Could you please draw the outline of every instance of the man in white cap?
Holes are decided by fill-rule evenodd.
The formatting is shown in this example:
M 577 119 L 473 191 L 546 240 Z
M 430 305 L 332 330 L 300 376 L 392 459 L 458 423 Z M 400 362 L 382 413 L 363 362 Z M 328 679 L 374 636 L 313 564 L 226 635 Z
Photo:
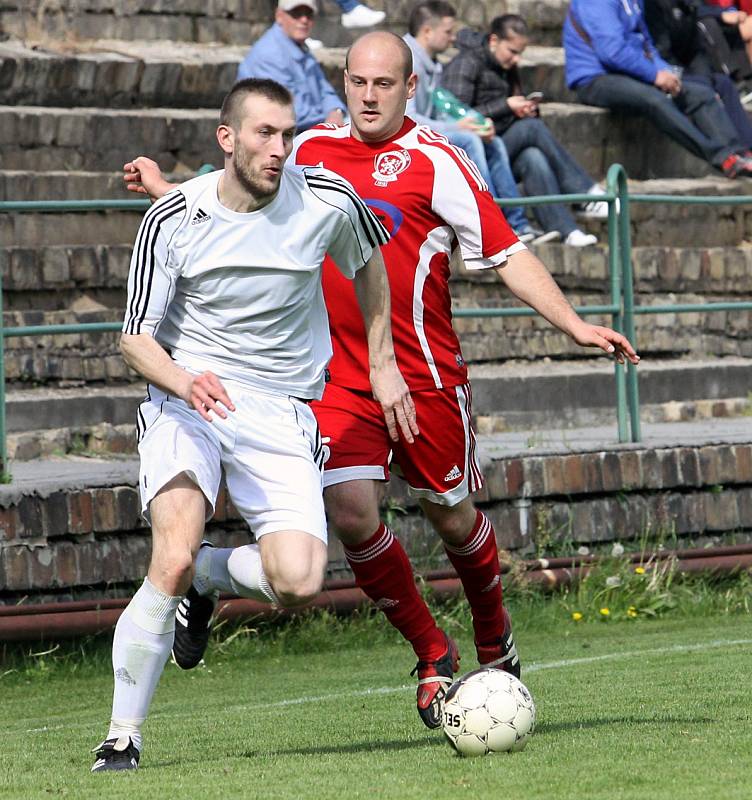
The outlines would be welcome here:
M 324 122 L 340 125 L 344 122 L 343 102 L 326 78 L 320 65 L 305 42 L 310 36 L 318 6 L 317 0 L 278 0 L 274 24 L 258 39 L 239 66 L 237 79 L 256 78 L 266 78 L 274 80 L 287 88 L 293 95 L 298 132 Z

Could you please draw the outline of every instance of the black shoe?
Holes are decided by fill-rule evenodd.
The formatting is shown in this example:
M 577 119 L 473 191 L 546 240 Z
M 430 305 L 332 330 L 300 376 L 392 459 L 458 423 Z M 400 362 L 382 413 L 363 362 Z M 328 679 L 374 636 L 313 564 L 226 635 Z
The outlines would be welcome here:
M 519 679 L 521 674 L 521 665 L 513 637 L 511 620 L 506 608 L 503 608 L 503 615 L 505 626 L 503 636 L 497 641 L 484 645 L 475 643 L 479 662 L 482 667 L 500 669 L 508 672 Z
M 218 599 L 218 592 L 213 592 L 208 595 L 199 595 L 192 585 L 177 607 L 176 614 L 175 634 L 172 652 L 175 662 L 181 669 L 188 670 L 197 666 L 202 659 L 207 646 L 211 630 L 212 618 Z
M 440 727 L 442 723 L 442 714 L 443 700 L 449 687 L 453 682 L 453 675 L 458 671 L 460 658 L 457 646 L 451 638 L 444 633 L 447 644 L 447 650 L 444 656 L 435 661 L 419 661 L 410 675 L 418 674 L 417 703 L 417 709 L 423 723 L 429 728 L 434 729 Z
M 137 769 L 140 757 L 139 751 L 135 746 L 129 736 L 124 735 L 117 738 L 107 739 L 91 751 L 96 754 L 96 760 L 90 772 L 116 771 Z

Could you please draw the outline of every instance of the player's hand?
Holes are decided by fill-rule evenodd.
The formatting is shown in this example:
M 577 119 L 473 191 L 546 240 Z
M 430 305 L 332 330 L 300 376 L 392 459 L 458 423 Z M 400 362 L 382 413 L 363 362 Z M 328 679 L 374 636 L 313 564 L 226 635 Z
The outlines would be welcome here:
M 158 163 L 144 156 L 140 156 L 125 164 L 123 168 L 124 172 L 123 178 L 127 190 L 148 195 L 153 203 L 177 185 L 166 181 L 163 177 Z
M 400 431 L 407 442 L 413 443 L 415 436 L 419 435 L 419 429 L 417 424 L 415 407 L 406 383 L 395 363 L 391 361 L 389 365 L 380 369 L 372 368 L 370 377 L 373 394 L 375 398 L 381 405 L 391 440 L 398 441 Z
M 640 358 L 636 353 L 632 345 L 625 336 L 607 327 L 592 325 L 583 321 L 581 326 L 572 332 L 572 337 L 579 345 L 587 347 L 598 347 L 608 354 L 613 355 L 617 362 L 623 364 L 626 357 L 632 364 L 636 365 L 640 362 Z
M 521 95 L 515 95 L 507 98 L 507 104 L 517 118 L 533 117 L 538 115 L 538 106 L 537 102 L 529 100 Z
M 340 127 L 344 125 L 345 121 L 343 110 L 338 108 L 331 111 L 327 116 L 323 122 L 328 123 L 334 124 Z
M 209 412 L 214 411 L 221 419 L 227 419 L 227 414 L 220 404 L 224 405 L 229 411 L 235 411 L 235 407 L 218 377 L 209 370 L 192 378 L 187 396 L 183 397 L 206 421 L 212 422 L 212 418 Z

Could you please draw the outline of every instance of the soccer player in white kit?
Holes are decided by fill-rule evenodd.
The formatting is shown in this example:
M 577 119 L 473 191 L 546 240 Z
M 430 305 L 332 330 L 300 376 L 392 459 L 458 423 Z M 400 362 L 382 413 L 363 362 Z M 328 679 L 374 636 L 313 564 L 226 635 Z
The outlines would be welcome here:
M 599 348 L 620 360 L 640 361 L 632 346 L 619 332 L 581 320 L 538 258 L 516 239 L 471 161 L 441 136 L 405 117 L 406 103 L 416 89 L 411 53 L 401 38 L 387 31 L 363 35 L 347 53 L 345 84 L 351 123 L 343 127 L 322 124 L 298 136 L 292 158 L 300 165 L 323 165 L 346 178 L 387 226 L 391 237 L 383 252 L 392 295 L 392 327 L 397 359 L 419 413 L 421 436 L 396 443 L 385 428 L 368 390 L 366 338 L 349 311 L 355 299 L 333 264 L 325 263 L 323 283 L 334 345 L 330 379 L 322 399 L 312 404 L 328 448 L 324 482 L 330 528 L 340 539 L 358 585 L 412 646 L 417 658 L 417 711 L 427 727 L 440 727 L 443 696 L 459 666 L 456 643 L 440 629 L 417 588 L 404 546 L 380 519 L 379 502 L 390 469 L 398 465 L 409 488 L 442 541 L 447 557 L 457 572 L 470 605 L 478 663 L 520 674 L 520 663 L 503 599 L 496 536 L 491 520 L 474 504 L 471 494 L 483 484 L 472 425 L 472 405 L 466 365 L 451 320 L 451 298 L 448 284 L 450 255 L 458 246 L 468 269 L 494 270 L 514 294 L 582 346 Z M 200 614 L 197 604 L 186 610 L 176 632 L 176 662 L 187 669 L 199 662 L 211 612 L 211 600 Z M 167 187 L 154 161 L 140 158 L 126 166 L 126 181 L 133 190 L 160 196 Z M 183 638 L 197 644 L 190 661 L 179 656 L 177 642 Z M 219 549 L 203 559 L 208 563 L 228 557 Z M 213 587 L 209 581 L 197 587 L 207 598 Z
M 324 169 L 284 169 L 296 128 L 291 94 L 273 81 L 252 79 L 235 85 L 223 103 L 217 138 L 225 158 L 225 169 L 187 182 L 155 204 L 144 216 L 133 251 L 121 348 L 126 361 L 148 381 L 148 395 L 138 410 L 141 504 L 153 532 L 153 553 L 148 575 L 119 620 L 113 643 L 114 698 L 110 730 L 97 749 L 93 772 L 137 768 L 142 748 L 141 726 L 173 643 L 176 608 L 191 583 L 205 521 L 212 517 L 223 469 L 231 499 L 254 533 L 258 544 L 248 545 L 242 561 L 242 594 L 286 606 L 303 604 L 320 592 L 327 560 L 326 525 L 322 496 L 323 446 L 309 402 L 322 396 L 331 345 L 321 286 L 321 264 L 327 252 L 354 283 L 370 345 L 372 387 L 395 439 L 398 427 L 409 440 L 417 430 L 411 398 L 396 364 L 391 337 L 389 293 L 379 246 L 389 240 L 385 229 L 344 180 Z M 232 559 L 211 565 L 213 582 L 237 592 Z

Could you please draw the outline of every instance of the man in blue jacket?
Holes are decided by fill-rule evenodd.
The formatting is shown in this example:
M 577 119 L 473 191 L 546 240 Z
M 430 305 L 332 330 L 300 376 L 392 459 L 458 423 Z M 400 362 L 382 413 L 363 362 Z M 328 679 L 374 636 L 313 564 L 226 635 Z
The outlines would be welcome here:
M 641 0 L 572 0 L 564 26 L 563 41 L 566 57 L 566 81 L 583 103 L 628 113 L 648 116 L 657 127 L 695 155 L 707 161 L 728 177 L 752 176 L 752 162 L 723 106 L 711 88 L 695 82 L 682 82 L 680 75 L 660 56 L 651 39 L 644 20 Z
M 328 122 L 340 125 L 344 123 L 344 104 L 324 75 L 321 67 L 306 45 L 306 40 L 310 35 L 317 10 L 317 0 L 279 0 L 275 14 L 275 23 L 258 39 L 239 66 L 236 80 L 248 78 L 266 78 L 274 80 L 287 88 L 293 94 L 298 133 L 323 122 Z

